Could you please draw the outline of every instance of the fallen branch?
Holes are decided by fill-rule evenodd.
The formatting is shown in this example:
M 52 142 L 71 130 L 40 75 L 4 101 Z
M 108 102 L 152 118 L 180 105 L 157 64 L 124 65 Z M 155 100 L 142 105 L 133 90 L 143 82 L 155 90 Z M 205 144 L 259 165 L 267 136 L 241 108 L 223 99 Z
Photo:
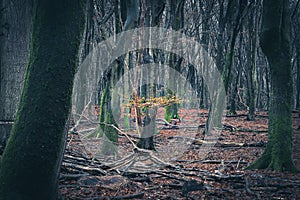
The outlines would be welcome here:
M 258 130 L 244 129 L 236 129 L 237 132 L 243 132 L 258 133 L 268 133 L 268 130 Z
M 248 193 L 252 195 L 254 195 L 258 198 L 256 199 L 261 199 L 259 194 L 255 193 L 256 192 L 251 191 L 248 179 L 247 177 L 243 178 L 245 179 L 245 188 L 247 192 Z
M 170 123 L 166 120 L 162 118 L 157 118 L 156 121 L 157 124 L 162 124 L 169 127 L 169 129 L 179 129 L 179 126 L 175 125 L 177 124 L 172 124 Z M 162 123 L 158 122 L 160 121 L 164 122 Z
M 246 117 L 249 115 L 245 114 L 234 114 L 230 115 L 226 114 L 227 119 L 228 118 L 239 117 Z
M 79 125 L 82 119 L 82 118 L 86 118 L 84 115 L 85 112 L 88 108 L 92 101 L 92 95 L 91 93 L 89 100 L 89 101 L 85 106 L 82 111 L 82 113 L 78 116 L 80 116 L 78 120 L 77 120 L 75 124 L 69 131 L 72 132 L 76 130 L 76 129 Z
M 211 164 L 220 164 L 223 162 L 220 160 L 174 160 L 177 162 L 186 162 L 191 164 L 196 163 Z M 224 164 L 248 164 L 248 162 L 243 161 L 239 160 L 239 161 L 234 160 L 232 161 L 223 161 Z
M 217 147 L 227 148 L 230 147 L 266 147 L 266 142 L 260 141 L 261 142 L 253 143 L 237 143 L 225 142 L 221 142 L 223 143 L 218 142 L 214 145 Z
M 216 174 L 209 174 L 208 177 L 212 180 L 216 181 L 227 180 L 241 180 L 244 176 L 244 174 L 236 175 L 232 175 Z
M 197 139 L 195 139 L 192 144 L 195 145 L 209 144 L 213 144 L 216 147 L 228 148 L 229 147 L 264 147 L 266 146 L 266 142 L 261 141 L 256 143 L 241 143 L 225 142 L 217 142 L 217 143 L 205 140 Z
M 224 130 L 228 130 L 232 132 L 244 132 L 259 133 L 268 133 L 268 130 L 254 130 L 250 129 L 238 128 L 233 126 L 229 124 L 223 124 L 223 128 Z
M 93 167 L 88 167 L 84 166 L 71 163 L 68 163 L 64 162 L 63 161 L 62 166 L 74 169 L 79 171 L 83 171 L 93 175 L 106 175 L 107 173 L 107 172 L 99 168 Z
M 143 192 L 140 193 L 132 194 L 121 196 L 112 197 L 111 200 L 115 200 L 128 199 L 141 198 L 145 195 L 144 194 Z
M 126 171 L 136 163 L 136 162 L 141 161 L 149 160 L 158 165 L 160 165 L 164 167 L 176 168 L 178 168 L 170 163 L 165 162 L 155 156 L 151 150 L 142 149 L 137 147 L 136 147 L 131 154 L 124 158 L 118 161 L 111 163 L 106 165 L 112 169 L 109 170 L 117 170 L 117 169 L 122 167 L 126 167 L 124 171 Z
M 68 174 L 60 173 L 60 177 L 58 178 L 63 179 L 65 178 L 70 179 L 75 179 L 79 178 L 90 175 L 88 173 L 74 174 Z

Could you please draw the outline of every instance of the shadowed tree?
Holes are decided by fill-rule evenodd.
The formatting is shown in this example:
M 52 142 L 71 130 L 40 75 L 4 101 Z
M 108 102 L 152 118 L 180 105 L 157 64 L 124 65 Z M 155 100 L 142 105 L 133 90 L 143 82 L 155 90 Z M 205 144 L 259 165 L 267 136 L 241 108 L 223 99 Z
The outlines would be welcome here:
M 137 125 L 139 130 L 140 136 L 139 140 L 137 142 L 137 147 L 150 150 L 155 150 L 154 139 L 154 135 L 156 130 L 155 117 L 156 119 L 157 108 L 147 108 L 145 107 L 141 109 L 136 107 L 137 111 Z M 143 0 L 141 5 L 141 9 L 140 26 L 142 27 L 157 26 L 161 20 L 162 15 L 165 5 L 165 1 L 160 1 L 156 0 L 152 1 L 147 1 Z M 146 99 L 151 97 L 155 97 L 156 89 L 156 85 L 143 84 L 142 80 L 140 86 L 137 91 L 141 90 L 141 96 Z M 158 49 L 153 49 L 153 53 L 154 59 L 149 55 L 149 49 L 145 49 L 143 56 L 143 63 L 150 63 L 156 60 L 157 62 L 160 52 Z M 148 80 L 150 80 L 150 76 L 153 75 L 155 76 L 156 71 L 151 71 L 151 69 L 146 69 L 145 71 L 141 70 L 143 75 Z M 145 116 L 143 119 L 141 116 L 143 112 Z M 145 32 L 149 39 L 150 34 Z
M 76 0 L 72 1 L 64 0 L 43 0 L 36 1 L 35 16 L 33 27 L 32 43 L 30 53 L 30 60 L 25 79 L 25 83 L 15 123 L 1 160 L 0 170 L 0 200 L 20 199 L 24 200 L 41 199 L 57 199 L 57 186 L 59 170 L 61 162 L 65 138 L 64 131 L 70 109 L 73 80 L 76 69 L 78 51 L 84 24 L 84 5 L 83 1 Z
M 266 168 L 278 171 L 298 171 L 294 165 L 291 157 L 292 151 L 292 104 L 293 92 L 291 66 L 290 35 L 290 17 L 288 7 L 288 0 L 264 0 L 263 5 L 263 27 L 260 45 L 269 62 L 271 78 L 271 92 L 269 110 L 269 123 L 268 144 L 263 154 L 258 160 L 248 167 L 251 169 L 264 169 Z
M 180 29 L 183 29 L 184 25 L 184 5 L 185 1 L 181 0 L 171 0 L 170 3 L 170 19 L 172 29 L 176 31 L 180 31 Z M 169 122 L 173 119 L 178 119 L 180 118 L 178 112 L 178 104 L 174 103 L 172 103 L 172 104 L 165 107 L 165 113 L 164 118 Z M 168 88 L 167 93 L 170 98 L 174 96 L 175 94 L 175 90 L 179 80 L 177 79 L 179 78 L 174 75 L 174 70 L 170 70 L 169 72 L 169 76 L 171 77 L 168 82 Z M 180 72 L 180 70 L 183 59 L 179 57 L 172 53 L 170 53 L 169 58 L 169 65 L 175 70 Z
M 111 64 L 111 68 L 108 70 L 103 78 L 101 85 L 103 86 L 101 97 L 100 108 L 100 114 L 99 118 L 100 124 L 99 128 L 101 128 L 96 131 L 100 133 L 99 136 L 103 137 L 103 144 L 101 150 L 101 154 L 112 155 L 117 155 L 118 131 L 110 125 L 118 126 L 114 117 L 115 116 L 120 115 L 115 112 L 119 112 L 117 108 L 119 102 L 116 97 L 113 96 L 112 89 L 117 82 L 121 77 L 123 73 L 123 66 L 124 56 L 121 56 L 117 61 Z M 124 24 L 123 31 L 126 31 L 136 27 L 137 21 L 138 20 L 139 4 L 137 0 L 120 0 L 120 9 L 121 19 Z M 115 33 L 120 34 L 120 38 L 116 45 L 119 45 L 123 39 L 123 32 L 121 32 L 121 21 L 116 18 L 116 26 Z M 119 10 L 115 10 L 116 17 L 120 18 L 118 11 Z M 116 1 L 115 7 L 118 7 L 118 2 Z
M 3 151 L 14 121 L 19 103 L 24 82 L 25 71 L 28 64 L 30 37 L 32 29 L 33 0 L 15 0 L 14 2 L 7 0 L 2 0 L 0 3 L 0 72 L 1 76 L 0 81 L 0 155 Z

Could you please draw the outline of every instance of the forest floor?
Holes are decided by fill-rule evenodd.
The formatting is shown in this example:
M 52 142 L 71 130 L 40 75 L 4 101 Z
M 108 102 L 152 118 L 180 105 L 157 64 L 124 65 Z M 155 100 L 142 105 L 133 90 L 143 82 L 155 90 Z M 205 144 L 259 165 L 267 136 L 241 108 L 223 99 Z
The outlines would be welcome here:
M 207 118 L 207 110 L 187 110 L 181 109 L 179 114 L 183 118 L 172 125 L 161 123 L 157 125 L 159 132 L 154 137 L 156 148 L 155 158 L 164 163 L 170 163 L 169 166 L 151 166 L 148 161 L 138 160 L 139 156 L 133 158 L 127 163 L 126 157 L 133 148 L 127 137 L 121 134 L 119 139 L 120 149 L 125 154 L 122 161 L 114 165 L 108 165 L 102 157 L 95 158 L 96 154 L 87 148 L 78 132 L 69 132 L 65 155 L 62 165 L 59 188 L 64 199 L 154 199 L 290 199 L 300 199 L 300 175 L 291 173 L 279 173 L 268 170 L 243 170 L 247 166 L 261 155 L 267 143 L 268 118 L 266 112 L 256 113 L 255 121 L 246 121 L 246 111 L 239 111 L 237 116 L 223 117 L 223 129 L 216 138 L 201 138 L 203 127 Z M 300 169 L 300 118 L 299 113 L 293 113 L 293 158 L 296 165 Z M 126 132 L 133 142 L 137 140 L 133 131 Z M 157 118 L 163 117 L 163 110 L 158 110 Z M 150 166 L 150 168 L 143 168 L 139 170 L 139 166 Z M 210 144 L 210 148 L 206 148 L 206 144 Z M 188 141 L 192 137 L 194 141 Z M 145 161 L 144 165 L 139 165 Z

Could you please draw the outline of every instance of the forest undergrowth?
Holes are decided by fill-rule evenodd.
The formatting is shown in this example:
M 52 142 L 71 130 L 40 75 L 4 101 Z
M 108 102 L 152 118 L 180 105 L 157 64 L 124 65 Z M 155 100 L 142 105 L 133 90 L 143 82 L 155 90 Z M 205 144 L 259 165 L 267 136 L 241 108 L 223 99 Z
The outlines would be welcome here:
M 181 199 L 300 199 L 300 174 L 286 173 L 280 173 L 269 170 L 243 170 L 247 166 L 261 155 L 267 143 L 268 117 L 266 112 L 257 112 L 255 121 L 247 121 L 246 111 L 239 111 L 237 115 L 224 117 L 223 122 L 223 130 L 210 151 L 203 154 L 198 154 L 204 142 L 202 133 L 208 114 L 207 110 L 194 110 L 180 109 L 181 121 L 175 121 L 174 125 L 159 123 L 158 127 L 159 133 L 155 134 L 155 145 L 160 149 L 167 148 L 167 144 L 180 136 L 189 132 L 195 133 L 195 139 L 187 148 L 183 149 L 182 155 L 168 161 L 173 165 L 146 171 L 113 169 L 94 157 L 84 146 L 78 133 L 73 131 L 68 134 L 68 139 L 60 176 L 59 188 L 63 199 Z M 295 112 L 293 116 L 293 159 L 297 167 L 300 168 L 300 132 L 299 128 L 300 120 L 299 113 Z M 131 145 L 125 136 L 120 136 L 119 141 L 123 145 Z M 158 110 L 158 117 L 163 116 L 163 110 Z M 133 137 L 133 142 L 137 139 Z

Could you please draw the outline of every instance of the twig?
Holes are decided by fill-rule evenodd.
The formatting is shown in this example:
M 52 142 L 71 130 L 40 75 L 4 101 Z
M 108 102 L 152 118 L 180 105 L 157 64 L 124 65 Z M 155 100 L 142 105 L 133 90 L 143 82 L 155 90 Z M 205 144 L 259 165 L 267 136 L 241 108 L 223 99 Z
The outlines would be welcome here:
M 112 15 L 113 15 L 114 11 L 113 7 L 102 19 L 100 22 L 97 18 L 97 22 L 99 26 L 107 22 Z
M 241 157 L 238 161 L 236 168 L 238 169 L 242 158 Z
M 78 165 L 76 164 L 63 162 L 62 164 L 63 166 L 68 167 L 82 171 L 85 171 L 91 174 L 103 175 L 107 174 L 106 171 L 103 170 L 99 168 L 93 167 L 89 167 Z
M 112 197 L 111 200 L 115 200 L 128 199 L 141 198 L 145 195 L 144 194 L 143 192 L 140 193 L 132 194 L 121 196 Z
M 131 154 L 126 157 L 111 164 L 106 164 L 111 168 L 110 171 L 112 170 L 116 170 L 114 169 L 121 167 L 125 165 L 129 162 L 131 162 L 134 158 L 134 154 L 136 153 L 133 153 Z M 130 161 L 127 161 L 128 160 Z
M 96 128 L 87 128 L 89 129 L 84 129 L 76 132 L 78 133 L 78 134 L 86 132 L 90 132 L 91 131 L 96 130 Z
M 133 146 L 134 148 L 138 148 L 133 141 L 129 138 L 128 134 L 124 132 L 117 127 L 113 124 L 108 124 L 103 122 L 99 123 L 106 126 L 108 126 L 112 127 L 122 134 L 125 135 L 125 136 L 130 142 Z
M 256 192 L 251 191 L 248 178 L 246 177 L 244 177 L 245 181 L 245 188 L 247 192 L 248 193 L 252 195 L 254 195 L 258 198 L 256 199 L 261 199 L 259 194 L 255 193 Z
M 74 174 L 68 174 L 60 173 L 60 179 L 67 178 L 74 179 L 79 178 L 90 175 L 88 173 Z
M 80 122 L 83 117 L 85 117 L 84 114 L 84 113 L 87 109 L 91 103 L 92 101 L 92 95 L 91 93 L 89 100 L 89 101 L 85 106 L 81 114 L 79 119 L 77 120 L 75 124 L 70 130 L 70 132 L 72 132 L 78 127 Z

